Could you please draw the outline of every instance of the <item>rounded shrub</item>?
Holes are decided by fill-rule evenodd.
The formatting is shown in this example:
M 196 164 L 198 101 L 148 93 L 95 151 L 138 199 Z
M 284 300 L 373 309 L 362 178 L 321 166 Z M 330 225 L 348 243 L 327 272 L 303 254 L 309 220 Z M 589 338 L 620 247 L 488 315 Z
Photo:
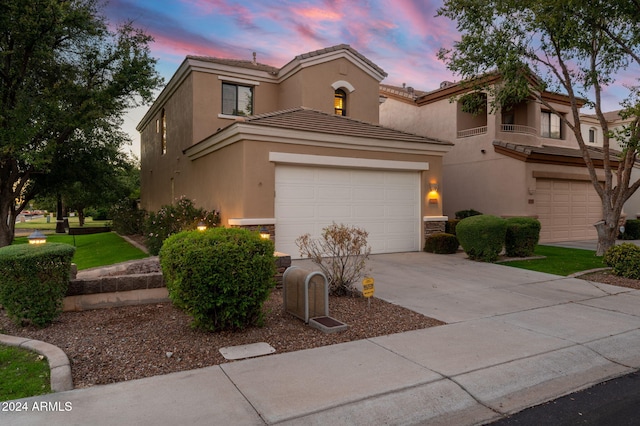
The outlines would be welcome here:
M 624 243 L 610 248 L 605 254 L 603 260 L 606 265 L 612 268 L 613 274 L 619 276 L 632 279 L 640 279 L 640 247 L 631 243 Z
M 456 253 L 459 243 L 455 235 L 447 233 L 436 233 L 427 237 L 425 241 L 424 251 L 432 253 L 441 254 L 451 254 Z
M 163 276 L 172 302 L 193 318 L 192 326 L 209 331 L 216 331 L 226 329 L 240 329 L 253 325 L 262 325 L 263 321 L 262 305 L 267 299 L 275 283 L 274 277 L 275 271 L 274 246 L 271 241 L 260 238 L 258 233 L 242 229 L 222 228 L 213 228 L 206 231 L 184 231 L 173 235 L 164 242 L 159 254 Z
M 506 220 L 490 215 L 475 215 L 464 219 L 459 222 L 456 228 L 456 234 L 460 244 L 470 259 L 491 262 L 495 261 L 502 250 L 504 244 L 507 225 Z
M 34 245 L 24 244 L 8 246 L 0 248 L 0 274 L 3 278 L 0 282 L 0 302 L 11 319 L 18 324 L 24 325 L 28 323 L 41 327 L 50 324 L 62 311 L 63 301 L 69 285 L 71 262 L 76 248 L 68 244 L 48 243 L 43 245 Z
M 541 224 L 537 219 L 529 217 L 514 217 L 506 219 L 507 227 L 505 237 L 505 247 L 506 255 L 510 257 L 523 257 L 532 256 L 539 239 Z
M 449 219 L 445 224 L 445 233 L 456 235 L 456 227 L 457 225 L 460 221 L 460 219 Z

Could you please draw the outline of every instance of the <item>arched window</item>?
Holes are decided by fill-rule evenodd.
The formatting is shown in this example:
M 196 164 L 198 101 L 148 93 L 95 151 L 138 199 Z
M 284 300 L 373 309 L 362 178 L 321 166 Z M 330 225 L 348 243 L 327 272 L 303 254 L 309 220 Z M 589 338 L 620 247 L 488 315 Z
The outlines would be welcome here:
M 341 89 L 336 89 L 334 97 L 334 110 L 336 115 L 346 116 L 346 100 L 347 96 L 345 91 Z

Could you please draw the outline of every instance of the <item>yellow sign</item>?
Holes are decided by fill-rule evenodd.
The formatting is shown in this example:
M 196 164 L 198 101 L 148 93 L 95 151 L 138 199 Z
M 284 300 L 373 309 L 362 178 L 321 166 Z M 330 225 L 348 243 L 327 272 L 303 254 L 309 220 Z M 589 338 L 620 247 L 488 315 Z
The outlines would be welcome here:
M 367 277 L 362 281 L 363 289 L 362 293 L 365 298 L 369 298 L 373 296 L 375 291 L 374 286 L 374 279 L 370 277 Z

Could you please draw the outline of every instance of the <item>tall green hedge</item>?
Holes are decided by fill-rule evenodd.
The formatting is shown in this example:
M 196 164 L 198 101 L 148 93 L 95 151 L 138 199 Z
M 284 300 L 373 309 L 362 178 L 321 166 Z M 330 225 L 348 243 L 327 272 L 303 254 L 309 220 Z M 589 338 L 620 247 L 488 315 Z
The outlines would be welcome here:
M 461 220 L 456 227 L 456 235 L 460 244 L 470 259 L 491 262 L 496 261 L 504 245 L 507 223 L 505 219 L 490 215 L 474 215 Z
M 533 255 L 535 247 L 539 240 L 541 225 L 537 219 L 529 217 L 512 217 L 507 219 L 507 226 L 505 238 L 505 247 L 506 255 L 510 257 L 527 257 Z
M 253 325 L 262 325 L 263 321 L 262 305 L 267 299 L 274 285 L 275 263 L 273 242 L 260 238 L 259 234 L 242 229 L 220 228 L 213 228 L 206 231 L 184 231 L 173 235 L 164 242 L 159 255 L 162 270 L 170 298 L 175 305 L 193 317 L 193 326 L 210 331 L 216 331 L 226 329 L 240 329 Z
M 19 324 L 31 323 L 37 326 L 42 327 L 52 322 L 62 311 L 63 300 L 67 291 L 69 282 L 71 263 L 75 250 L 71 245 L 55 243 L 47 243 L 42 245 L 21 244 L 0 248 L 0 302 L 4 307 L 10 318 Z

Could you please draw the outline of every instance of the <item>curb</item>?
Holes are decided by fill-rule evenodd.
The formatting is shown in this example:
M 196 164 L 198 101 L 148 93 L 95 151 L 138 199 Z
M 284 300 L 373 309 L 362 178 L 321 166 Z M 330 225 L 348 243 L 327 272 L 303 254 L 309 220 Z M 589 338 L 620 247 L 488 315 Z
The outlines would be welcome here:
M 48 361 L 50 370 L 50 384 L 52 392 L 59 392 L 73 389 L 73 385 L 69 360 L 66 354 L 59 348 L 48 343 L 36 340 L 0 334 L 0 343 L 10 346 L 18 347 L 30 350 L 38 353 L 46 357 Z

